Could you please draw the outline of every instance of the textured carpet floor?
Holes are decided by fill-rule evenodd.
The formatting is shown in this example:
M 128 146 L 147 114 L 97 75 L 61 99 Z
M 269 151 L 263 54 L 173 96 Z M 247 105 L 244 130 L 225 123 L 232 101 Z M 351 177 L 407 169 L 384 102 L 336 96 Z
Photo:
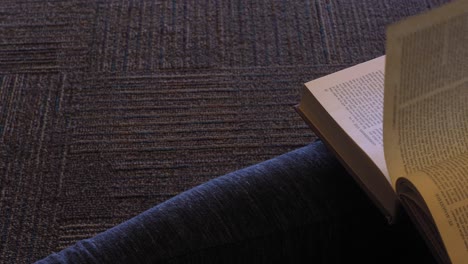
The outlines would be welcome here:
M 421 12 L 438 5 L 441 1 L 347 1 L 343 0 L 277 1 L 256 0 L 246 1 L 174 1 L 124 0 L 115 1 L 61 0 L 38 1 L 28 0 L 2 0 L 0 8 L 0 263 L 29 263 L 82 239 L 92 236 L 151 207 L 189 188 L 217 176 L 267 159 L 304 145 L 315 137 L 291 107 L 298 102 L 303 82 L 384 54 L 385 26 L 403 17 Z

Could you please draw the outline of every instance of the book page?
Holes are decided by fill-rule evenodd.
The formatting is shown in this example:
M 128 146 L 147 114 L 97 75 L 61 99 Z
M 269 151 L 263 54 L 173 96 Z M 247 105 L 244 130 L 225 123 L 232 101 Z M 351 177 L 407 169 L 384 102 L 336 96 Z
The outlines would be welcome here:
M 466 186 L 468 185 L 468 152 L 457 157 L 423 169 L 405 177 L 411 182 L 422 196 L 429 209 L 431 215 L 435 222 L 448 254 L 453 263 L 465 263 L 468 258 L 468 195 Z M 402 185 L 402 180 L 397 182 Z
M 422 15 L 411 18 L 391 26 L 387 32 L 387 51 L 384 111 L 384 135 L 385 157 L 393 185 L 401 177 L 412 174 L 412 181 L 418 187 L 430 209 L 448 252 L 453 263 L 463 263 L 468 257 L 468 248 L 460 241 L 466 241 L 468 233 L 459 230 L 468 230 L 468 214 L 466 208 L 468 201 L 468 182 L 459 180 L 461 176 L 466 177 L 467 173 L 464 160 L 468 151 L 468 78 L 468 50 L 465 45 L 468 41 L 468 1 L 457 1 Z M 443 189 L 442 181 L 456 183 L 458 188 L 449 190 L 462 194 L 456 206 L 438 197 L 448 193 Z M 457 170 L 447 170 L 430 173 L 431 168 L 435 168 L 447 164 L 457 167 Z M 448 213 L 441 213 L 435 207 L 444 208 Z M 427 175 L 419 178 L 414 175 Z
M 357 65 L 327 76 L 312 81 L 305 84 L 339 126 L 343 128 L 360 148 L 364 151 L 386 177 L 390 183 L 390 181 L 384 157 L 383 144 L 383 105 L 384 77 L 385 55 Z
M 296 108 L 303 118 L 335 154 L 345 168 L 374 203 L 385 216 L 390 224 L 396 222 L 401 208 L 395 191 L 390 182 L 384 158 L 383 147 L 382 123 L 383 117 L 383 91 L 385 56 L 376 58 L 314 80 L 305 84 L 300 104 Z

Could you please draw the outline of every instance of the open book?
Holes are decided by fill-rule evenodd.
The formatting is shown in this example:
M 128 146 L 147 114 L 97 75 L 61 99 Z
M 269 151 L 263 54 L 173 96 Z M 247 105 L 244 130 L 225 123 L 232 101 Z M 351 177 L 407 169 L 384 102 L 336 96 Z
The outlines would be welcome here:
M 440 263 L 468 263 L 468 1 L 456 1 L 420 15 L 409 18 L 390 26 L 387 30 L 386 55 L 306 83 L 301 100 L 296 109 L 335 154 L 391 222 L 396 221 L 401 204 L 421 232 Z

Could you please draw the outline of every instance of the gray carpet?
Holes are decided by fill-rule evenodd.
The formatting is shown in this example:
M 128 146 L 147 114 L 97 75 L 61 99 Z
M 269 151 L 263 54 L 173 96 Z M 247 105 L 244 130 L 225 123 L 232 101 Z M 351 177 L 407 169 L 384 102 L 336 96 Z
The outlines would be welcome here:
M 0 8 L 0 263 L 29 263 L 82 239 L 92 236 L 196 185 L 223 174 L 273 157 L 311 142 L 315 137 L 291 107 L 299 101 L 302 83 L 384 54 L 385 26 L 406 16 L 418 13 L 438 5 L 440 1 L 375 0 L 355 1 L 340 0 L 274 1 L 259 0 L 243 1 L 159 1 L 139 0 L 101 1 L 81 0 L 2 0 Z

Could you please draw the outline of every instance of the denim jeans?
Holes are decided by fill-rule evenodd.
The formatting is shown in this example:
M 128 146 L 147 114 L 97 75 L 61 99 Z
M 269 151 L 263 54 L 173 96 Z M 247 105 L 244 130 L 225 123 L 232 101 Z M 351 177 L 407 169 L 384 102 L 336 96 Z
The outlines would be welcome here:
M 83 240 L 57 253 L 53 253 L 36 263 L 435 263 L 420 236 L 407 218 L 403 217 L 399 223 L 389 226 L 382 215 L 328 150 L 319 140 L 309 145 L 264 162 L 214 179 L 163 202 L 133 218 L 91 238 Z

